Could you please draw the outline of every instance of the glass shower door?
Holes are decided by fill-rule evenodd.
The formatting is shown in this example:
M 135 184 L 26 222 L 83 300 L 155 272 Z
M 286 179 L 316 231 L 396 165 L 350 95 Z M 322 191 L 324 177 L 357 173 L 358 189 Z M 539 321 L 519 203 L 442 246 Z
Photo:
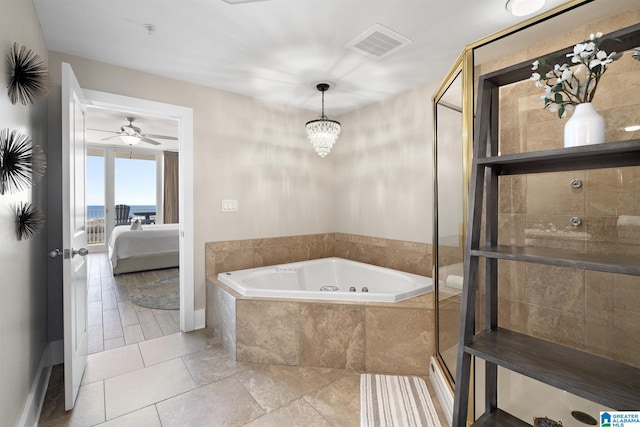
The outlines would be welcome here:
M 463 76 L 462 63 L 458 71 L 439 96 L 434 97 L 434 110 L 436 133 L 434 148 L 434 196 L 435 204 L 434 227 L 434 270 L 433 275 L 436 285 L 436 319 L 437 357 L 453 390 L 456 368 L 457 348 L 460 320 L 460 307 L 463 277 L 464 232 L 468 189 L 468 147 L 463 130 L 463 95 L 462 84 Z

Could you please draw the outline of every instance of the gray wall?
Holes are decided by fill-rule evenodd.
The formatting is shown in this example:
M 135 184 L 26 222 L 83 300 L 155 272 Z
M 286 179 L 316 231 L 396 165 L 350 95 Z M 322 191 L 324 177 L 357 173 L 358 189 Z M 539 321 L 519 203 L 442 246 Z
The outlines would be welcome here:
M 13 426 L 18 423 L 47 346 L 47 286 L 46 229 L 34 240 L 16 241 L 13 207 L 18 202 L 31 202 L 47 214 L 47 199 L 46 186 L 49 177 L 47 173 L 42 181 L 32 189 L 9 195 L 0 195 L 0 343 L 0 424 Z M 8 128 L 28 135 L 47 152 L 47 99 L 41 99 L 33 105 L 12 105 L 6 93 L 6 57 L 13 42 L 25 45 L 35 51 L 42 59 L 47 60 L 48 55 L 37 18 L 31 1 L 19 0 L 0 0 L 0 63 L 2 80 L 0 98 L 0 129 Z

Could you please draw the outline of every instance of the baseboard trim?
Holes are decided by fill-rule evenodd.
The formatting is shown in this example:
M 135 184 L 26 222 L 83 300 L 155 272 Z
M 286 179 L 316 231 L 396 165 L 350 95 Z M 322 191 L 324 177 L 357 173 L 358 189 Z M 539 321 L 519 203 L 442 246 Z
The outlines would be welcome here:
M 454 397 L 449 387 L 446 379 L 436 359 L 433 356 L 430 360 L 430 371 L 429 378 L 434 388 L 435 393 L 441 406 L 449 426 L 451 426 L 453 414 Z
M 206 324 L 206 314 L 205 309 L 199 309 L 194 311 L 194 329 L 200 329 L 205 328 Z
M 18 426 L 26 427 L 37 427 L 41 411 L 43 406 L 46 393 L 51 373 L 51 345 L 49 344 L 44 351 L 39 364 L 37 372 L 24 405 Z
M 64 341 L 62 340 L 58 340 L 50 342 L 50 365 L 53 366 L 65 363 L 64 362 Z

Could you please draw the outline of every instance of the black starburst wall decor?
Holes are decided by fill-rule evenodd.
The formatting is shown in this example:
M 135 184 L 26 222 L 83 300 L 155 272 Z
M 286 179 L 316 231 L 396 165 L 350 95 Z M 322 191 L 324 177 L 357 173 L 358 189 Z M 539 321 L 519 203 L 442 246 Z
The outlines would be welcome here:
M 44 226 L 45 222 L 45 218 L 41 211 L 30 203 L 25 202 L 17 204 L 15 209 L 16 223 L 16 230 L 17 240 L 32 239 Z
M 8 95 L 13 105 L 19 102 L 24 105 L 32 103 L 38 98 L 46 95 L 48 91 L 48 70 L 44 61 L 32 50 L 18 44 L 14 42 L 7 58 Z
M 0 131 L 0 194 L 12 193 L 26 189 L 40 181 L 44 174 L 46 167 L 46 158 L 41 148 L 37 145 L 33 145 L 31 139 L 26 135 L 21 134 L 15 130 L 11 131 L 7 128 Z

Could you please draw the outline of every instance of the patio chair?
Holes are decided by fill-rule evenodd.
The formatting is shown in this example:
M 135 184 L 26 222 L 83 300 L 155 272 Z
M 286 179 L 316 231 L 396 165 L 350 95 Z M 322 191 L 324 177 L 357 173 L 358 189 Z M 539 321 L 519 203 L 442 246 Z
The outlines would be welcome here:
M 115 206 L 116 218 L 116 225 L 131 225 L 130 209 L 131 209 L 129 205 L 120 204 Z

